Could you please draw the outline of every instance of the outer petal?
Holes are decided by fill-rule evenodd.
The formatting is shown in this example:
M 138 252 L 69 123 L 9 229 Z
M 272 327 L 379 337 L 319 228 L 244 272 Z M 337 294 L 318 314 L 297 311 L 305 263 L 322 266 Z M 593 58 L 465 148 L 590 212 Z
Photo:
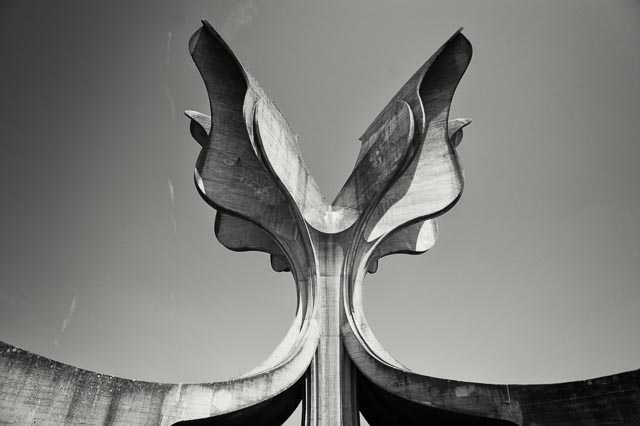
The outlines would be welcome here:
M 291 215 L 286 198 L 276 184 L 274 178 L 264 166 L 252 144 L 253 134 L 246 123 L 252 121 L 255 92 L 251 90 L 250 81 L 241 65 L 220 37 L 206 24 L 191 37 L 190 50 L 193 58 L 203 78 L 209 95 L 211 111 L 211 125 L 208 144 L 204 145 L 196 166 L 196 182 L 202 196 L 217 209 L 226 210 L 255 222 L 273 234 L 293 238 L 296 232 L 296 224 Z M 244 117 L 249 112 L 250 118 Z
M 374 421 L 371 425 L 384 424 L 385 419 L 402 418 L 405 425 L 420 425 L 431 420 L 441 420 L 444 425 L 467 424 L 492 425 L 520 425 L 522 420 L 518 402 L 507 403 L 508 399 L 507 387 L 503 385 L 491 385 L 459 382 L 423 376 L 381 361 L 366 348 L 348 324 L 343 327 L 344 343 L 350 357 L 363 376 L 358 383 L 365 393 L 364 405 L 360 408 L 367 418 L 367 411 L 376 411 L 375 401 L 388 408 L 382 410 L 378 408 L 376 418 L 380 423 Z
M 457 201 L 462 190 L 463 181 L 462 172 L 453 145 L 449 139 L 447 124 L 450 105 L 456 87 L 466 69 L 471 58 L 471 45 L 459 31 L 428 61 L 394 98 L 406 100 L 411 106 L 419 124 L 414 145 L 416 151 L 409 164 L 382 199 L 374 211 L 367 225 L 365 233 L 367 241 L 372 241 L 402 225 L 423 218 L 431 218 L 443 213 Z
M 269 233 L 250 221 L 224 213 L 218 211 L 216 215 L 215 228 L 215 234 L 217 238 L 226 248 L 236 251 L 260 251 L 270 253 L 272 267 L 276 272 L 291 271 L 286 257 L 277 243 Z M 202 146 L 206 146 L 209 142 L 209 137 L 211 126 L 211 117 L 195 111 L 185 111 L 186 115 L 191 119 L 190 130 L 193 137 Z
M 414 425 L 433 424 L 454 426 L 459 424 L 488 425 L 566 425 L 597 426 L 608 424 L 621 426 L 635 424 L 640 417 L 640 370 L 575 382 L 535 385 L 471 383 L 437 378 L 417 374 L 382 363 L 362 345 L 347 324 L 343 330 L 346 349 L 360 372 L 358 376 L 359 402 L 362 413 L 372 426 L 393 424 Z
M 426 219 L 397 229 L 384 237 L 383 241 L 379 243 L 368 262 L 368 272 L 373 274 L 377 272 L 379 259 L 389 255 L 401 253 L 414 255 L 423 253 L 430 249 L 435 244 L 438 235 L 437 230 L 437 224 L 435 219 Z M 455 119 L 448 122 L 448 126 L 450 137 L 454 146 L 459 145 L 462 139 L 463 128 L 472 122 L 468 119 Z
M 113 377 L 79 369 L 0 343 L 0 414 L 3 420 L 13 424 L 147 424 L 170 425 L 177 421 L 216 416 L 207 420 L 207 424 L 242 425 L 252 424 L 247 419 L 258 410 L 264 410 L 258 415 L 273 419 L 273 423 L 287 417 L 293 410 L 302 396 L 301 380 L 315 352 L 319 337 L 319 331 L 315 320 L 306 323 L 297 347 L 282 361 L 271 368 L 246 377 L 225 382 L 194 384 L 168 384 L 144 382 Z

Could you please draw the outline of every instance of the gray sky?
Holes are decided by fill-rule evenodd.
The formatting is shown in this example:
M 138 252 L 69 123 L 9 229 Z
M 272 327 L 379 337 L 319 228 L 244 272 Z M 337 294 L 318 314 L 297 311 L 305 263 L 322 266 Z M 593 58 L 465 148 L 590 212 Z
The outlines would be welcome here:
M 97 2 L 3 0 L 0 4 L 0 139 L 3 153 L 0 157 L 0 339 L 46 356 L 84 368 L 130 378 L 178 382 L 221 380 L 246 372 L 268 355 L 286 331 L 295 311 L 295 290 L 290 275 L 271 272 L 266 254 L 227 252 L 212 235 L 213 211 L 198 197 L 191 176 L 199 146 L 190 138 L 184 108 L 208 112 L 205 88 L 188 54 L 187 41 L 204 17 L 214 25 L 296 128 L 305 159 L 327 197 L 332 199 L 350 172 L 358 152 L 357 138 L 411 74 L 461 25 L 474 47 L 474 57 L 453 101 L 452 116 L 473 118 L 459 149 L 467 182 L 461 202 L 440 220 L 440 239 L 433 250 L 421 256 L 396 256 L 382 260 L 377 275 L 369 276 L 364 307 L 376 336 L 394 356 L 414 370 L 428 375 L 474 381 L 534 383 L 573 380 L 640 368 L 640 243 L 639 142 L 635 125 L 640 113 L 640 4 L 636 1 L 557 0 L 517 1 L 246 1 Z

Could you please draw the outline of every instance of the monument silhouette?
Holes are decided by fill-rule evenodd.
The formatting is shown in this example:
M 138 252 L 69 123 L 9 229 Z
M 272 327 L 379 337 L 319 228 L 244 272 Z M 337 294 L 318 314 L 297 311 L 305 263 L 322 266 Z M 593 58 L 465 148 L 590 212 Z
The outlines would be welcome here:
M 237 251 L 255 250 L 270 253 L 273 270 L 292 272 L 297 288 L 297 313 L 287 336 L 263 363 L 240 377 L 224 382 L 192 384 L 169 384 L 134 381 L 78 369 L 5 344 L 0 344 L 0 422 L 15 424 L 142 424 L 281 425 L 302 402 L 304 426 L 358 426 L 360 412 L 370 425 L 640 425 L 640 370 L 576 382 L 542 385 L 490 384 L 464 382 L 415 374 L 392 357 L 376 339 L 363 314 L 362 291 L 366 274 L 376 272 L 379 258 L 398 253 L 419 254 L 431 249 L 437 238 L 436 218 L 454 206 L 463 192 L 463 175 L 456 150 L 469 119 L 449 119 L 449 109 L 455 90 L 471 59 L 471 44 L 459 29 L 400 89 L 360 138 L 362 145 L 352 173 L 333 202 L 327 202 L 303 162 L 295 134 L 288 122 L 214 29 L 206 21 L 188 42 L 191 54 L 204 81 L 210 102 L 210 115 L 187 110 L 192 137 L 202 146 L 195 168 L 195 186 L 204 200 L 216 209 L 215 236 L 225 247 Z

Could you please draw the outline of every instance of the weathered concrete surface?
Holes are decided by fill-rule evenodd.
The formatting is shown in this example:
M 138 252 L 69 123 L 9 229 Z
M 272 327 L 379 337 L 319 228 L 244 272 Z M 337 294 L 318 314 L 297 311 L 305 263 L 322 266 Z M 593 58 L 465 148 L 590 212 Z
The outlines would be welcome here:
M 226 382 L 194 384 L 169 384 L 130 380 L 97 373 L 69 366 L 0 342 L 0 424 L 15 424 L 70 425 L 77 424 L 100 425 L 170 425 L 177 422 L 216 417 L 199 424 L 222 425 L 250 425 L 260 418 L 260 424 L 271 425 L 280 425 L 289 417 L 301 400 L 304 392 L 304 375 L 295 373 L 291 368 L 271 369 L 267 375 L 263 372 L 246 378 Z M 306 355 L 296 362 L 301 373 L 305 372 L 314 348 L 313 343 Z
M 371 426 L 392 424 L 421 425 L 428 419 L 438 425 L 478 424 L 483 425 L 563 426 L 576 425 L 640 425 L 640 370 L 575 382 L 535 385 L 471 383 L 437 378 L 416 374 L 406 369 L 388 365 L 382 361 L 371 351 L 362 345 L 350 331 L 345 330 L 344 341 L 350 356 L 358 370 L 357 385 L 360 410 Z

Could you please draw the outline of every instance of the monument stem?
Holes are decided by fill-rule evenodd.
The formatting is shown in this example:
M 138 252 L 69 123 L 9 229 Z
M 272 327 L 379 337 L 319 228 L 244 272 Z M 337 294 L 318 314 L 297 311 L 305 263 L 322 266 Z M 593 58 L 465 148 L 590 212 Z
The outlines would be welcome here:
M 316 243 L 316 296 L 321 334 L 319 345 L 309 370 L 305 401 L 304 424 L 308 426 L 359 426 L 359 419 L 355 391 L 353 366 L 342 344 L 341 337 L 341 327 L 346 322 L 342 287 L 346 282 L 343 272 L 343 266 L 345 258 L 343 246 L 338 235 L 324 234 L 317 234 Z

